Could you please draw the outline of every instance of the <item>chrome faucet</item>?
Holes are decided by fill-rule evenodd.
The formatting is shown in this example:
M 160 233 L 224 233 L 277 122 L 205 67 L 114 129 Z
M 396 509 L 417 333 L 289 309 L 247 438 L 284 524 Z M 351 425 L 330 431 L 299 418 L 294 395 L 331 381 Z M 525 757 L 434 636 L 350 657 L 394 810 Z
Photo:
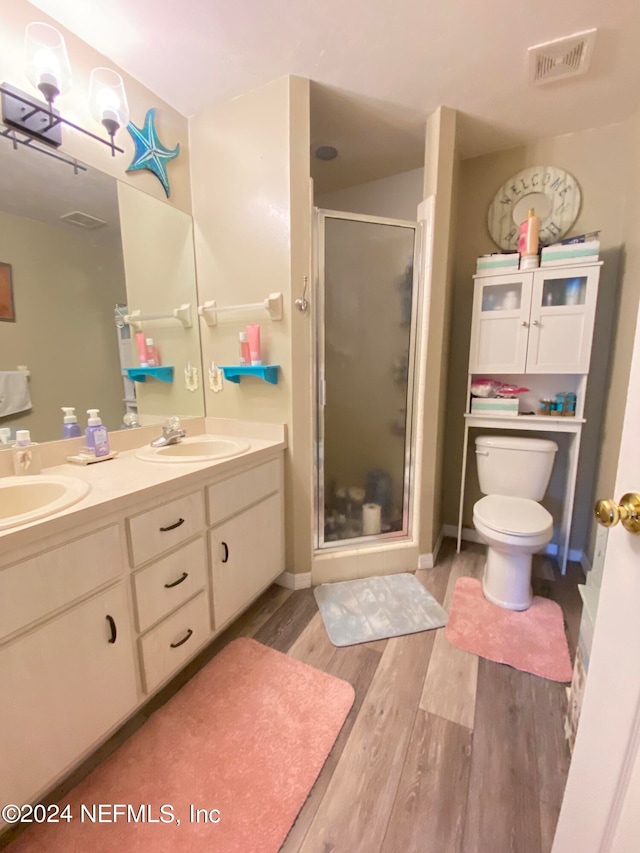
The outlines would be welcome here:
M 163 426 L 163 434 L 151 442 L 151 447 L 162 447 L 179 443 L 186 435 L 186 431 L 180 427 L 180 421 L 178 417 L 173 416 L 166 420 Z

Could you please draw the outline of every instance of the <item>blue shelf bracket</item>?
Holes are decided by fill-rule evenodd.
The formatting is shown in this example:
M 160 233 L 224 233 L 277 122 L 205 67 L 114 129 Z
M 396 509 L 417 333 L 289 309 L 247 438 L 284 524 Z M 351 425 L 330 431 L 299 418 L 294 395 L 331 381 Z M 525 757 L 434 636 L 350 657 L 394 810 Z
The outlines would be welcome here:
M 125 369 L 125 373 L 129 379 L 139 382 L 145 382 L 147 377 L 155 378 L 162 382 L 173 383 L 174 366 L 155 366 L 153 367 L 130 367 Z
M 278 384 L 278 375 L 279 365 L 245 365 L 234 365 L 230 366 L 220 366 L 223 372 L 224 378 L 233 383 L 239 384 L 242 376 L 255 376 L 264 380 L 264 381 L 274 385 Z

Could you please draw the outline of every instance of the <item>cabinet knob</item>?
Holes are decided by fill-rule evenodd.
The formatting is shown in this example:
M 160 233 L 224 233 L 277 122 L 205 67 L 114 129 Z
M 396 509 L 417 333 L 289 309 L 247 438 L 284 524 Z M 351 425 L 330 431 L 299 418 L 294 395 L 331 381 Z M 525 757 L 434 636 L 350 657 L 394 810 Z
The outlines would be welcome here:
M 528 323 L 525 321 L 521 321 L 521 326 L 526 327 L 528 327 Z
M 595 516 L 599 524 L 606 527 L 614 527 L 620 520 L 623 526 L 629 533 L 640 534 L 640 493 L 625 493 L 618 504 L 613 499 L 602 499 L 597 501 L 594 508 Z
M 537 320 L 534 320 L 532 323 L 533 326 L 539 326 L 540 324 L 541 323 Z

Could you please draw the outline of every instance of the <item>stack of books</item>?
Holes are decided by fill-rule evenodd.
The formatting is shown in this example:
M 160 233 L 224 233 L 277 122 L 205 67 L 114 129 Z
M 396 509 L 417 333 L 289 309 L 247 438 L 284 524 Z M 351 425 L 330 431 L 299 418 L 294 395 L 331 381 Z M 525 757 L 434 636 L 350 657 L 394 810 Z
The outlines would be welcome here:
M 519 265 L 519 255 L 516 251 L 512 253 L 497 253 L 485 255 L 477 258 L 476 276 L 487 276 L 502 272 L 517 272 Z
M 555 244 L 543 247 L 541 254 L 541 267 L 563 266 L 575 263 L 596 263 L 599 259 L 600 242 L 599 238 L 600 232 L 598 231 L 567 239 Z

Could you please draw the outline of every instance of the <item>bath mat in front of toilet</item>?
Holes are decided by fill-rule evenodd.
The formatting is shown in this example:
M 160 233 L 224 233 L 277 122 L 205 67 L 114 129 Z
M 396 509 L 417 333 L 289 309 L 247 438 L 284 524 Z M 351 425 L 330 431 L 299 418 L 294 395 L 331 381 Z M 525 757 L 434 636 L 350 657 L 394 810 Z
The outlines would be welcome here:
M 393 575 L 341 582 L 324 584 L 315 588 L 314 593 L 330 642 L 339 647 L 369 642 L 443 627 L 447 622 L 447 613 L 436 600 L 412 574 L 402 573 Z
M 560 682 L 570 682 L 572 678 L 572 669 L 561 607 L 556 602 L 535 595 L 530 609 L 523 611 L 513 611 L 496 606 L 485 599 L 480 581 L 473 578 L 463 577 L 458 580 L 455 587 L 446 634 L 447 640 L 460 649 L 499 663 L 503 663 L 540 677 Z

